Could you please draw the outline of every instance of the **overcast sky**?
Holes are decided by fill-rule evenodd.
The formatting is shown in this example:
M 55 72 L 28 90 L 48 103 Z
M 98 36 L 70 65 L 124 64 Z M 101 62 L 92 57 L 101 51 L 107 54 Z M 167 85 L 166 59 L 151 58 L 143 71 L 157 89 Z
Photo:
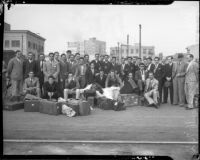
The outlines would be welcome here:
M 95 37 L 100 40 L 106 41 L 107 47 L 107 52 L 109 53 L 110 47 L 117 46 L 117 42 L 126 43 L 126 37 L 129 33 L 129 44 L 138 43 L 139 39 L 139 24 L 142 24 L 142 45 L 146 45 L 155 46 L 156 55 L 161 52 L 166 56 L 179 52 L 186 52 L 186 48 L 187 46 L 199 43 L 198 38 L 198 26 L 199 6 L 198 1 L 189 2 L 185 1 L 181 2 L 175 2 L 171 5 L 164 6 L 164 5 L 149 6 L 114 5 L 116 6 L 110 5 L 15 5 L 10 8 L 10 10 L 5 9 L 5 22 L 11 24 L 11 29 L 29 30 L 39 34 L 46 39 L 45 44 L 45 54 L 51 51 L 56 51 L 63 52 L 67 50 L 67 41 L 80 41 Z

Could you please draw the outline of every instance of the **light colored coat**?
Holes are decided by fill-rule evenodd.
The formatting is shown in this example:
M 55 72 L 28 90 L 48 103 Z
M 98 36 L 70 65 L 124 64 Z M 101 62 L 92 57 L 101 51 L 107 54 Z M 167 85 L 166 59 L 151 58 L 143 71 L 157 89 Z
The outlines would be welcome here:
M 51 61 L 46 61 L 43 66 L 44 77 L 44 81 L 48 81 L 48 78 L 51 74 L 55 79 L 57 82 L 58 80 L 58 75 L 60 71 L 60 64 L 57 62 L 53 60 L 51 64 Z
M 184 79 L 186 71 L 188 64 L 187 63 L 183 61 L 184 62 L 181 62 L 179 69 L 178 71 L 178 62 L 174 62 L 173 64 L 172 71 L 172 78 L 173 80 L 176 76 L 178 72 L 180 75 L 179 77 L 183 77 Z
M 152 90 L 153 90 L 157 91 L 158 89 L 158 83 L 159 83 L 155 78 L 153 79 L 152 80 Z M 145 92 L 149 91 L 150 83 L 150 82 L 151 81 L 149 77 L 146 81 L 145 90 Z
M 199 67 L 197 63 L 193 61 L 192 61 L 190 65 L 191 66 L 187 66 L 189 67 L 186 71 L 185 79 L 185 83 L 192 82 L 197 82 L 198 84 L 199 80 Z

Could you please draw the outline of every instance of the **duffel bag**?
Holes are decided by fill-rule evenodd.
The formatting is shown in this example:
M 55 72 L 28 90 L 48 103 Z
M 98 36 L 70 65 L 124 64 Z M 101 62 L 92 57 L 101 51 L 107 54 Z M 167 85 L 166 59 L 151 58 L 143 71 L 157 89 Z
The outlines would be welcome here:
M 72 108 L 76 113 L 75 115 L 78 116 L 79 114 L 79 100 L 73 99 L 68 99 L 66 103 L 68 107 Z
M 123 102 L 115 101 L 113 104 L 113 110 L 118 111 L 126 110 L 126 107 Z
M 112 110 L 113 108 L 113 100 L 105 98 L 103 99 L 102 100 L 99 105 L 99 109 L 100 108 L 104 110 Z

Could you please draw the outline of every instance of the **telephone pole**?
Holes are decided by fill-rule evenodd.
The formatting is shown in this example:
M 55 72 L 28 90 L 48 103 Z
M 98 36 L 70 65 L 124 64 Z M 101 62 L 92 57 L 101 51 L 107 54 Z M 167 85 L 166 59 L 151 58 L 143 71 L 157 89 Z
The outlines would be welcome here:
M 141 59 L 141 24 L 139 24 L 139 56 Z
M 127 35 L 127 58 L 129 55 L 129 35 Z

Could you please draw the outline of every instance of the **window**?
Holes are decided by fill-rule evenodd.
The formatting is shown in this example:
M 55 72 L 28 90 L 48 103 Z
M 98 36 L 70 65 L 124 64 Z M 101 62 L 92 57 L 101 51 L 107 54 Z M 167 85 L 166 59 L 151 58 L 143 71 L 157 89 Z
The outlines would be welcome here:
M 9 40 L 5 40 L 5 46 L 7 49 L 10 45 Z
M 131 53 L 133 54 L 134 53 L 134 49 L 131 49 Z
M 41 47 L 41 51 L 44 52 L 44 49 L 42 45 Z
M 126 49 L 126 53 L 128 53 L 128 49 Z
M 124 53 L 124 50 L 122 48 L 121 52 Z
M 143 54 L 146 54 L 146 49 L 143 49 Z
M 31 43 L 32 42 L 28 41 L 28 48 L 32 49 L 31 48 Z
M 12 47 L 20 47 L 20 41 L 18 40 L 12 40 Z
M 136 49 L 136 53 L 140 52 L 138 51 L 140 50 Z

